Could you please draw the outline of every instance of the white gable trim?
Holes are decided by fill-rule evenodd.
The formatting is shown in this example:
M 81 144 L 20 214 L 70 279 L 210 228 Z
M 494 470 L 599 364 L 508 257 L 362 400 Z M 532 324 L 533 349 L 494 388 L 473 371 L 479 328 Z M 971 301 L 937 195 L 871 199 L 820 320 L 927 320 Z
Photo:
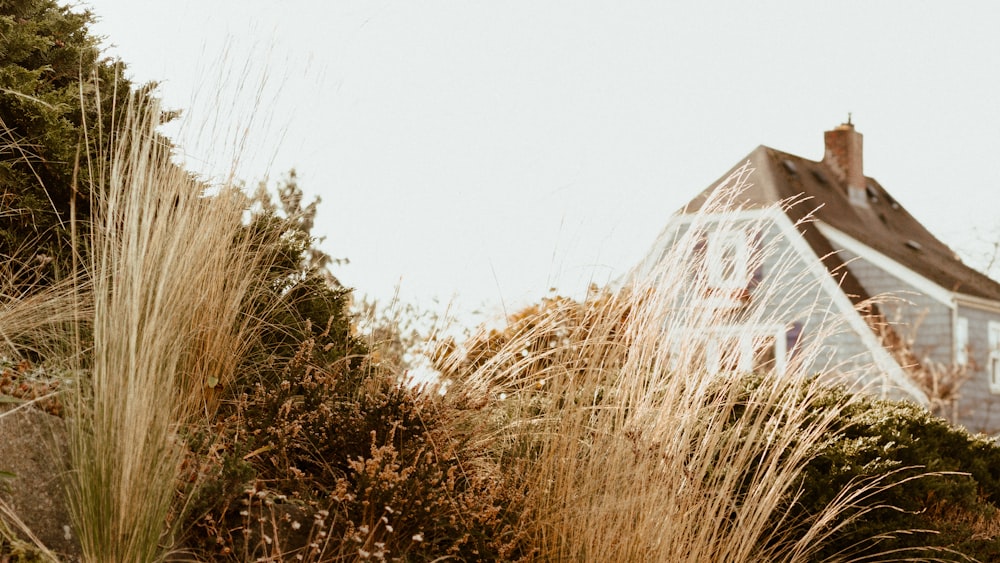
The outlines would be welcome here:
M 849 326 L 857 335 L 870 351 L 876 365 L 896 387 L 910 395 L 917 402 L 926 405 L 930 402 L 925 393 L 911 381 L 897 361 L 890 355 L 874 333 L 815 252 L 808 244 L 787 215 L 776 208 L 771 208 L 773 219 L 787 241 L 802 257 L 810 272 L 838 308 Z
M 959 293 L 955 293 L 954 298 L 957 305 L 995 313 L 1000 313 L 1000 302 L 989 299 Z
M 915 287 L 920 292 L 952 309 L 959 305 L 992 312 L 1000 313 L 1000 302 L 990 299 L 974 296 L 952 291 L 945 288 L 918 273 L 835 228 L 825 223 L 816 220 L 817 229 L 835 246 L 839 246 L 868 261 L 890 274 Z
M 943 287 L 894 260 L 837 229 L 820 221 L 816 221 L 815 225 L 822 235 L 827 238 L 836 250 L 846 250 L 871 263 L 877 267 L 917 289 L 920 293 L 953 309 L 955 305 L 955 293 Z
M 739 221 L 749 220 L 772 219 L 775 215 L 775 208 L 771 207 L 763 208 L 728 210 L 717 213 L 702 213 L 698 212 L 672 216 L 669 221 L 670 225 L 667 230 L 675 230 L 677 226 L 695 222 L 702 222 L 708 224 L 717 222 L 724 220 L 731 223 L 735 223 Z

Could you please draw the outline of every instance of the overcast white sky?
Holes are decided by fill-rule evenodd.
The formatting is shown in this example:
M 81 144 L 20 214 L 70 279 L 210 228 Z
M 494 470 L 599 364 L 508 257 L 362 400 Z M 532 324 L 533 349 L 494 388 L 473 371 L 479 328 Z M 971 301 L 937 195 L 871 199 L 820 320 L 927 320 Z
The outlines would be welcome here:
M 849 110 L 865 139 L 865 169 L 945 242 L 965 241 L 973 230 L 997 227 L 1000 196 L 1000 2 L 843 1 L 837 2 L 498 1 L 172 0 L 88 0 L 100 20 L 94 31 L 106 36 L 137 81 L 159 80 L 167 106 L 182 108 L 217 149 L 254 118 L 239 173 L 250 182 L 296 168 L 305 192 L 323 197 L 317 228 L 329 253 L 351 259 L 334 274 L 360 292 L 387 300 L 398 283 L 406 300 L 457 299 L 467 307 L 512 308 L 542 296 L 550 286 L 578 295 L 590 280 L 603 283 L 626 272 L 646 252 L 672 212 L 761 144 L 817 160 L 822 156 L 822 132 L 844 121 Z M 220 172 L 228 166 L 225 152 L 212 152 L 188 140 L 193 165 Z M 255 86 L 266 73 L 268 82 L 253 113 Z M 248 86 L 239 95 L 230 87 L 246 75 Z

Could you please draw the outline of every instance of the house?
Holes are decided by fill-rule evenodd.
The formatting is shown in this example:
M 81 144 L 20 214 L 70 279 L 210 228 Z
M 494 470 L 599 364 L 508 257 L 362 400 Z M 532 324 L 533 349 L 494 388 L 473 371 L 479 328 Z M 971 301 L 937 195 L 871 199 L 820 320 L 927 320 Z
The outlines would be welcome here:
M 761 145 L 671 218 L 646 261 L 637 270 L 650 270 L 683 234 L 697 228 L 699 241 L 692 247 L 704 262 L 705 299 L 711 306 L 739 310 L 757 298 L 762 283 L 783 276 L 766 297 L 773 321 L 747 331 L 746 325 L 714 330 L 706 347 L 710 369 L 754 369 L 762 356 L 781 370 L 800 343 L 812 337 L 827 340 L 826 367 L 867 366 L 866 382 L 876 381 L 884 396 L 914 400 L 976 432 L 1000 433 L 1000 284 L 964 264 L 950 248 L 936 238 L 875 180 L 864 173 L 862 136 L 849 120 L 824 134 L 825 153 L 817 162 Z M 736 180 L 747 186 L 731 196 L 726 212 L 719 212 L 712 197 Z M 843 326 L 834 334 L 819 335 L 822 318 L 837 317 Z M 754 249 L 773 242 L 769 257 L 753 263 Z

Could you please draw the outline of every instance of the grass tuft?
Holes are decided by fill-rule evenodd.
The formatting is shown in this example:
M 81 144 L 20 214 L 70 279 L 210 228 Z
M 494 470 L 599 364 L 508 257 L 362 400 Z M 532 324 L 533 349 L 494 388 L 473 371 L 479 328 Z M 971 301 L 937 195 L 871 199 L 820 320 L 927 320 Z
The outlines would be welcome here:
M 266 268 L 268 246 L 253 241 L 242 221 L 247 199 L 238 190 L 225 186 L 209 196 L 203 185 L 170 161 L 170 147 L 156 132 L 160 116 L 159 108 L 132 102 L 124 120 L 110 133 L 112 153 L 93 160 L 110 164 L 91 171 L 93 220 L 85 265 L 94 310 L 89 326 L 93 338 L 89 350 L 78 350 L 80 380 L 70 401 L 68 498 L 86 561 L 160 561 L 175 541 L 176 498 L 185 454 L 184 425 L 215 409 L 214 390 L 225 386 L 252 339 L 258 321 L 244 313 Z

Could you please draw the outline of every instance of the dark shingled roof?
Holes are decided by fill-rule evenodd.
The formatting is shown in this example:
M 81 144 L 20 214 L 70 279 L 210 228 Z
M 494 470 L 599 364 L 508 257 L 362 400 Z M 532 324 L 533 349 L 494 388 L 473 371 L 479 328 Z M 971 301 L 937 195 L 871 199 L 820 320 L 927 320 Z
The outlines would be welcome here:
M 811 213 L 813 217 L 859 241 L 946 289 L 970 296 L 1000 301 L 1000 283 L 965 265 L 949 247 L 935 237 L 912 216 L 874 179 L 865 176 L 867 207 L 852 204 L 849 199 L 847 187 L 827 164 L 810 160 L 760 145 L 736 166 L 689 203 L 682 212 L 689 213 L 700 208 L 708 194 L 747 160 L 755 170 L 748 179 L 752 185 L 738 198 L 748 208 L 765 207 L 794 198 L 804 200 L 787 209 L 786 213 L 794 223 Z M 837 278 L 846 293 L 857 303 L 869 297 L 859 283 L 843 266 L 843 262 L 836 254 L 837 248 L 813 226 L 806 222 L 798 226 L 805 239 Z

